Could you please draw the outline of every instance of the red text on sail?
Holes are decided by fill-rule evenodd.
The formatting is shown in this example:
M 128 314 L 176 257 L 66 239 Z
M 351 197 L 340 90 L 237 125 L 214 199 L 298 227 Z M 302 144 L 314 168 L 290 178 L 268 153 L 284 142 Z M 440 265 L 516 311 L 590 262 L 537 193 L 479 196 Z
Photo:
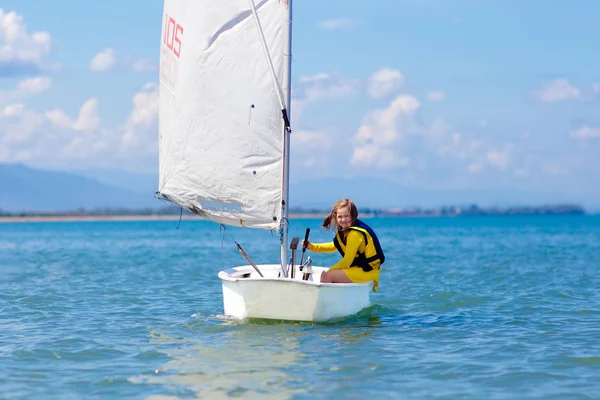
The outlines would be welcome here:
M 163 42 L 173 53 L 178 59 L 181 53 L 182 39 L 183 33 L 184 31 L 182 26 L 172 17 L 167 14 L 166 13 L 164 17 L 165 19 L 163 37 Z

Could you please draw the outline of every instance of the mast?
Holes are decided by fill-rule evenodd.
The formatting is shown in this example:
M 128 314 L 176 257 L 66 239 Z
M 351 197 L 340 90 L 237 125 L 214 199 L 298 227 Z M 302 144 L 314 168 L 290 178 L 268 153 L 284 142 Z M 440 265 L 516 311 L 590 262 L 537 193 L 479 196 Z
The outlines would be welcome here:
M 284 138 L 283 161 L 282 205 L 282 209 L 280 225 L 281 265 L 283 275 L 287 277 L 287 252 L 288 232 L 289 222 L 288 218 L 289 202 L 289 178 L 290 156 L 290 131 L 289 126 L 284 126 L 283 132 Z M 283 64 L 283 73 L 282 78 L 285 107 L 288 121 L 291 121 L 291 72 L 292 50 L 292 0 L 287 0 L 288 12 L 286 18 L 287 23 L 284 34 L 284 40 L 283 53 L 285 60 Z

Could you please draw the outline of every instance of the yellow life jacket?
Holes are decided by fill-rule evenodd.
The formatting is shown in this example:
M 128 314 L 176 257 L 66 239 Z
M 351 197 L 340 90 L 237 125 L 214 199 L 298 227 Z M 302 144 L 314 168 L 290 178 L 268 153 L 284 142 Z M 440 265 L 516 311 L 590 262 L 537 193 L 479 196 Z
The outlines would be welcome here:
M 353 225 L 347 229 L 359 232 L 364 236 L 365 242 L 365 248 L 363 252 L 359 250 L 356 255 L 351 267 L 360 267 L 366 272 L 379 268 L 385 262 L 385 256 L 375 233 L 368 225 L 357 219 Z M 346 249 L 346 239 L 342 232 L 337 231 L 333 241 L 334 245 L 343 257 L 344 257 Z

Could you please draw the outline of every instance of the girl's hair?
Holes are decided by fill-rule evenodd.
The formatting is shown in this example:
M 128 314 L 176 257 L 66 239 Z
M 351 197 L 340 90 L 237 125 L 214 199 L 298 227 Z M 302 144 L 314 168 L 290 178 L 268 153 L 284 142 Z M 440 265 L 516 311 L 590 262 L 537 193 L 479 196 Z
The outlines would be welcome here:
M 358 211 L 356 206 L 352 200 L 348 199 L 341 199 L 334 204 L 332 210 L 328 216 L 323 220 L 322 226 L 327 230 L 329 230 L 332 224 L 337 231 L 339 228 L 336 217 L 339 209 L 347 207 L 350 207 L 350 212 L 352 220 L 353 225 L 358 216 Z

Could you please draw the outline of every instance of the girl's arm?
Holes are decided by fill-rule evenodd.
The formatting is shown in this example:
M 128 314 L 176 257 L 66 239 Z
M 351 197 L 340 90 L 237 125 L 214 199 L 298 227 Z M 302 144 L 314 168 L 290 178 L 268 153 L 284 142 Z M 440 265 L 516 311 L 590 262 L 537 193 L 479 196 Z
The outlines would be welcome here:
M 337 250 L 332 241 L 327 243 L 310 243 L 308 247 L 309 250 L 314 252 L 327 253 L 334 252 Z

